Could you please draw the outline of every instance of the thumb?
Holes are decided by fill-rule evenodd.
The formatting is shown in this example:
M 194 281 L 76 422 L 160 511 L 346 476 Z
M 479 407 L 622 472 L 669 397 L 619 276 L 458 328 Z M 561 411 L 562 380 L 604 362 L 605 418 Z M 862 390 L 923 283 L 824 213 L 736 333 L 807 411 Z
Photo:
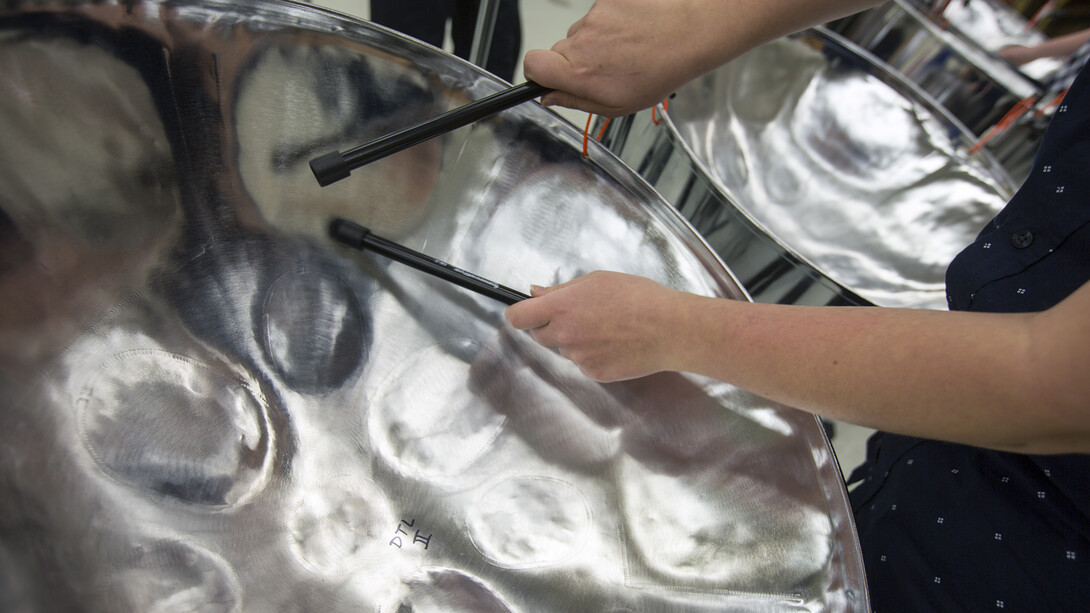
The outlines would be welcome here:
M 588 275 L 583 275 L 559 284 L 547 287 L 531 285 L 531 297 L 537 297 L 542 296 L 552 292 L 572 286 L 582 282 L 586 279 Z
M 541 103 L 545 106 L 561 106 L 607 117 L 617 117 L 625 114 L 623 107 L 607 105 L 593 100 L 585 82 L 581 84 L 571 61 L 565 56 L 553 50 L 534 49 L 527 52 L 524 59 L 524 75 L 527 79 L 552 90 L 542 96 Z
M 536 285 L 531 285 L 530 292 L 531 297 L 539 297 L 549 293 L 561 286 L 553 286 L 547 287 Z
M 534 49 L 526 52 L 523 63 L 523 71 L 526 78 L 550 89 L 564 91 L 570 89 L 572 78 L 572 66 L 566 57 L 553 50 Z
M 576 78 L 570 61 L 560 53 L 550 50 L 535 49 L 527 52 L 524 59 L 524 75 L 527 79 L 550 89 L 541 99 L 543 106 L 560 106 L 589 112 L 600 113 L 600 106 L 571 92 L 576 88 Z

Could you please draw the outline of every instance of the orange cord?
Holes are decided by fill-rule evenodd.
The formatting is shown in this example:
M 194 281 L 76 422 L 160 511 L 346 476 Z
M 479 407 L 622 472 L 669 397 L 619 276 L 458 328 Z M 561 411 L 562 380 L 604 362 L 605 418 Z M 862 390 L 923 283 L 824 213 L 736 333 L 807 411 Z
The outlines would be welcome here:
M 589 155 L 588 149 L 589 131 L 593 116 L 593 114 L 588 114 L 587 124 L 586 124 L 583 135 L 583 156 L 585 157 Z M 612 118 L 606 117 L 601 127 L 595 140 L 600 141 L 604 134 Z
M 588 145 L 590 128 L 594 115 L 589 113 L 583 134 L 583 142 L 582 153 L 584 157 L 589 156 Z M 612 118 L 606 117 L 595 139 L 597 141 L 601 140 Z M 655 125 L 659 124 L 660 120 L 656 118 L 655 111 L 658 105 L 652 108 L 652 120 Z M 662 105 L 664 110 L 668 110 L 668 98 L 663 101 Z
M 1024 30 L 1027 31 L 1036 27 L 1040 21 L 1048 17 L 1050 17 L 1053 9 L 1056 4 L 1055 0 L 1048 0 L 1033 14 L 1024 26 Z
M 1068 90 L 1069 89 L 1065 89 L 1057 95 L 1051 102 L 1039 110 L 1036 114 L 1039 117 L 1043 115 L 1048 109 L 1061 103 L 1066 95 Z
M 661 120 L 656 117 L 656 112 L 658 105 L 655 105 L 652 109 L 652 121 L 655 125 L 659 125 Z M 668 106 L 669 98 L 665 98 L 662 103 L 663 111 L 668 111 Z
M 1006 131 L 1014 121 L 1032 107 L 1033 104 L 1037 101 L 1036 97 L 1031 96 L 1020 101 L 1013 107 L 970 148 L 970 153 L 976 153 L 990 140 L 994 137 Z
M 599 141 L 602 139 L 603 135 L 612 118 L 606 117 L 603 123 L 595 140 Z
M 589 113 L 588 114 L 587 122 L 583 134 L 583 144 L 582 153 L 585 158 L 589 155 L 588 150 L 588 136 L 591 123 L 594 115 Z

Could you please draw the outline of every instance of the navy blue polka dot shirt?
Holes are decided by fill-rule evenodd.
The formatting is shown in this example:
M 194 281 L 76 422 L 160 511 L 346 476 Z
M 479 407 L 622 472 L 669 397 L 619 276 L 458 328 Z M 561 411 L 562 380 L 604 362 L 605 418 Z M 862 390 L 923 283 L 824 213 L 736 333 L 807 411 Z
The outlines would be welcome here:
M 1029 456 L 889 434 L 878 433 L 868 443 L 868 459 L 850 478 L 856 485 L 850 495 L 860 537 L 874 611 L 1085 611 L 1090 604 L 1090 455 Z M 951 264 L 947 273 L 948 302 L 952 310 L 999 312 L 1033 312 L 1048 309 L 1090 280 L 1090 71 L 1083 70 L 1057 109 L 1040 147 L 1031 174 L 1009 204 Z

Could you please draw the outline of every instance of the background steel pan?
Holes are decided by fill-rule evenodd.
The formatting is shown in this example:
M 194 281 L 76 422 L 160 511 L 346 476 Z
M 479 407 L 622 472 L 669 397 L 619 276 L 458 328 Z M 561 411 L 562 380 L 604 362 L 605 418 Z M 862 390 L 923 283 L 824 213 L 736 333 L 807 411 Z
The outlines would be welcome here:
M 1040 32 L 1026 28 L 1027 20 L 1006 4 L 997 1 L 947 2 L 939 15 L 934 8 L 901 0 L 897 0 L 833 23 L 830 27 L 875 53 L 927 89 L 972 129 L 982 147 L 989 151 L 1018 183 L 1027 176 L 1051 113 L 1049 96 L 1040 83 L 1063 64 L 1061 59 L 1043 58 L 1016 68 L 996 54 L 1000 48 L 1010 45 L 1036 45 L 1047 38 Z
M 943 6 L 941 14 L 932 16 L 941 25 L 945 24 L 950 31 L 971 42 L 987 52 L 994 53 L 1005 47 L 1013 45 L 1035 46 L 1044 42 L 1049 38 L 1044 33 L 1029 26 L 1029 21 L 1009 4 L 1000 0 L 973 0 L 969 2 L 952 1 Z M 1062 66 L 1064 60 L 1055 58 L 1040 58 L 1017 69 L 1033 79 L 1042 80 Z
M 918 84 L 935 98 L 976 135 L 981 136 L 1023 100 L 1042 96 L 1041 85 L 991 52 L 982 48 L 966 38 L 942 29 L 927 15 L 904 0 L 892 0 L 882 5 L 832 23 L 830 28 L 869 51 Z
M 1028 26 L 1028 20 L 1006 3 L 999 0 L 975 0 L 971 2 L 949 2 L 935 19 L 947 24 L 947 31 L 974 44 L 987 53 L 995 55 L 1001 48 L 1012 45 L 1035 46 L 1049 39 L 1045 34 Z M 1040 100 L 995 132 L 988 134 L 984 145 L 1018 182 L 1024 180 L 1028 175 L 1039 144 L 1055 109 L 1053 102 L 1057 92 L 1044 92 Z M 1043 57 L 1016 68 L 1021 72 L 1039 82 L 1046 82 L 1064 63 L 1064 58 Z
M 369 254 L 344 251 L 324 237 L 329 217 L 342 214 L 407 245 L 513 287 L 563 280 L 601 267 L 643 274 L 684 290 L 744 299 L 744 292 L 688 224 L 633 172 L 601 147 L 582 158 L 577 130 L 536 104 L 528 104 L 355 171 L 350 179 L 319 189 L 305 164 L 314 155 L 345 148 L 503 88 L 505 84 L 441 52 L 351 18 L 284 2 L 168 2 L 25 4 L 0 13 L 0 208 L 3 212 L 0 279 L 0 609 L 16 611 L 569 611 L 868 610 L 865 581 L 839 469 L 817 419 L 714 382 L 667 374 L 616 385 L 594 385 L 566 361 L 504 325 L 501 305 Z
M 870 304 L 944 309 L 944 277 L 947 264 L 1003 205 L 1013 190 L 1003 169 L 986 153 L 969 154 L 972 136 L 924 92 L 851 43 L 821 28 L 767 44 L 678 90 L 657 126 L 650 110 L 610 123 L 602 140 L 682 212 L 716 250 L 756 301 L 805 304 Z

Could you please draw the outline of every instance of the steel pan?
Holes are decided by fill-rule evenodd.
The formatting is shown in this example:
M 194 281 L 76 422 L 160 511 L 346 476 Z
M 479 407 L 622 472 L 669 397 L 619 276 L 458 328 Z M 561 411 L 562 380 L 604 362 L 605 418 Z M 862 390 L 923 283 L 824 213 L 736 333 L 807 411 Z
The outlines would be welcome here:
M 940 28 L 930 17 L 904 0 L 893 0 L 879 6 L 832 23 L 830 28 L 869 51 L 919 85 L 936 99 L 976 135 L 980 136 L 997 123 L 1023 99 L 1041 97 L 1041 85 L 995 55 L 981 48 L 965 38 Z
M 1005 47 L 1013 45 L 1026 46 L 1036 46 L 1049 39 L 1044 33 L 1031 27 L 1028 20 L 1008 4 L 1000 0 L 974 0 L 970 2 L 949 2 L 935 18 L 960 37 L 971 42 L 987 52 L 994 53 Z M 1062 58 L 1041 58 L 1017 68 L 1022 72 L 1035 80 L 1043 80 L 1063 65 Z
M 863 571 L 839 469 L 817 419 L 724 385 L 684 375 L 661 375 L 623 384 L 595 385 L 569 363 L 504 325 L 502 305 L 369 254 L 343 250 L 324 236 L 331 216 L 365 223 L 378 234 L 518 289 L 605 268 L 647 275 L 676 288 L 741 300 L 746 294 L 689 225 L 640 178 L 601 147 L 582 157 L 578 132 L 553 113 L 531 103 L 364 167 L 334 186 L 319 189 L 306 162 L 500 90 L 506 84 L 442 52 L 355 19 L 287 2 L 169 2 L 7 4 L 0 15 L 0 198 L 4 234 L 0 289 L 0 609 L 16 611 L 569 611 L 868 610 Z
M 1004 204 L 1013 190 L 1005 172 L 987 153 L 969 154 L 972 135 L 923 91 L 853 44 L 821 28 L 767 44 L 680 89 L 657 125 L 651 110 L 609 124 L 602 140 L 680 210 L 715 249 L 756 301 L 805 304 L 845 304 L 945 308 L 944 274 L 948 263 Z
M 945 6 L 941 15 L 934 17 L 945 25 L 950 33 L 974 45 L 987 54 L 994 55 L 1002 48 L 1010 45 L 1035 46 L 1049 39 L 1045 34 L 1029 26 L 1028 20 L 1006 3 L 998 0 L 975 0 L 971 2 L 950 2 Z M 1056 92 L 1043 91 L 1040 100 L 993 132 L 986 134 L 984 145 L 1016 180 L 1024 180 L 1028 175 L 1039 144 L 1054 110 L 1053 102 Z M 1064 63 L 1064 58 L 1043 57 L 1018 67 L 1019 71 L 1037 82 L 1045 83 Z
M 990 0 L 945 3 L 939 15 L 934 8 L 898 0 L 831 24 L 832 28 L 869 49 L 920 83 L 971 127 L 981 146 L 989 151 L 1016 181 L 1021 182 L 1027 176 L 1051 112 L 1049 94 L 1040 83 L 1063 65 L 1062 59 L 1042 58 L 1021 67 L 1014 67 L 996 54 L 1000 48 L 1010 45 L 1035 45 L 1046 40 L 1042 33 L 1026 27 L 1027 20 L 1004 3 Z
M 966 2 L 958 0 L 946 2 L 939 6 L 931 6 L 926 2 L 914 1 L 910 3 L 928 14 L 941 26 L 946 25 L 982 48 L 992 52 L 1009 45 L 1018 45 L 1031 46 L 1044 42 L 1048 37 L 1042 32 L 1031 27 L 1028 20 L 1008 3 L 1001 0 L 973 0 Z

